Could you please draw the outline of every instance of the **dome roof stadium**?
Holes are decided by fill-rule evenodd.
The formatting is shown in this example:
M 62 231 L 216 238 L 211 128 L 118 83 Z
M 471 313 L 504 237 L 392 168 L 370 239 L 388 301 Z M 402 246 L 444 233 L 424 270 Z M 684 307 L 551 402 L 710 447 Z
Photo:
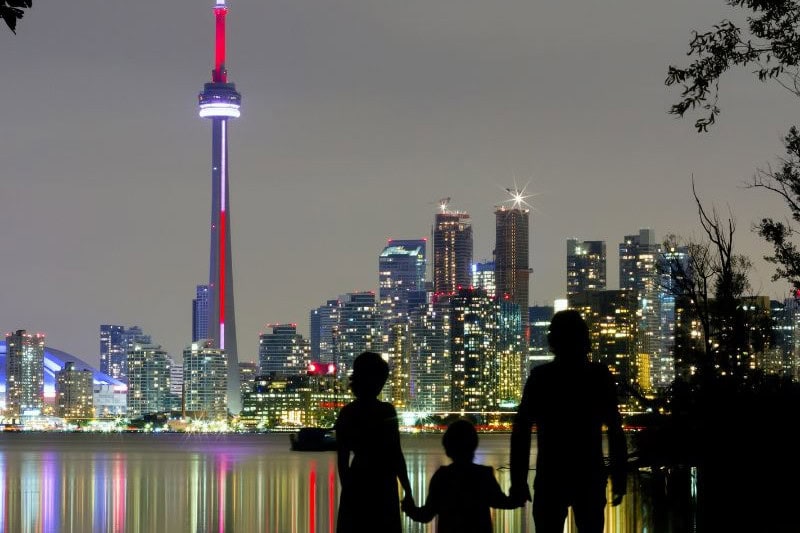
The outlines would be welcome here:
M 90 370 L 93 374 L 93 379 L 95 384 L 100 384 L 126 386 L 122 381 L 121 381 L 101 372 L 81 359 L 68 353 L 46 346 L 44 349 L 44 393 L 45 397 L 51 398 L 55 396 L 55 373 L 61 370 L 67 362 L 73 362 L 77 370 Z M 0 340 L 0 392 L 5 393 L 6 385 L 6 345 L 5 340 Z

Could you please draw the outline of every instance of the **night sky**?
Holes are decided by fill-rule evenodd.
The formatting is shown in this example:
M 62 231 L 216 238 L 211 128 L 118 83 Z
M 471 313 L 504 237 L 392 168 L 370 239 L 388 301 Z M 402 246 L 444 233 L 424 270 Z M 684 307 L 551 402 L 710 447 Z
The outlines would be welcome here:
M 624 236 L 650 226 L 660 239 L 667 233 L 700 236 L 691 190 L 691 175 L 703 200 L 737 219 L 736 244 L 754 260 L 754 292 L 783 298 L 788 284 L 771 282 L 772 267 L 760 258 L 770 250 L 750 228 L 760 216 L 787 214 L 779 198 L 742 187 L 755 172 L 781 155 L 781 137 L 796 119 L 796 99 L 777 85 L 763 85 L 746 71 L 723 77 L 719 123 L 709 134 L 695 134 L 692 117 L 680 121 L 666 113 L 679 91 L 663 85 L 669 63 L 684 65 L 690 34 L 736 14 L 720 0 L 616 0 L 612 2 L 504 0 L 333 0 L 229 0 L 227 71 L 243 97 L 242 117 L 230 126 L 231 209 L 239 360 L 257 360 L 258 335 L 268 323 L 295 322 L 306 336 L 309 310 L 345 292 L 377 289 L 377 259 L 387 238 L 428 238 L 439 198 L 451 197 L 451 207 L 472 215 L 476 260 L 490 259 L 494 243 L 494 210 L 515 183 L 532 193 L 531 304 L 548 305 L 565 293 L 565 239 L 607 240 L 609 288 L 617 288 L 617 246 Z M 196 116 L 197 93 L 210 78 L 213 53 L 213 0 L 134 2 L 36 0 L 14 33 L 0 27 L 3 72 L 0 81 L 0 330 L 44 331 L 51 346 L 97 362 L 99 323 L 140 325 L 177 358 L 191 337 L 191 304 L 196 284 L 208 281 L 211 123 Z

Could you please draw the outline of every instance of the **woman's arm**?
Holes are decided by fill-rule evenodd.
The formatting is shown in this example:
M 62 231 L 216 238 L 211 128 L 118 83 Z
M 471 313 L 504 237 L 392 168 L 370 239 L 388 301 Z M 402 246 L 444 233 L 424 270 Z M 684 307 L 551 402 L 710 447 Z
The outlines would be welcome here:
M 391 436 L 393 452 L 395 456 L 394 460 L 395 462 L 397 475 L 404 492 L 404 499 L 413 499 L 413 496 L 410 482 L 407 471 L 407 467 L 400 441 L 399 425 L 396 411 L 392 405 L 391 410 L 392 417 L 391 420 Z

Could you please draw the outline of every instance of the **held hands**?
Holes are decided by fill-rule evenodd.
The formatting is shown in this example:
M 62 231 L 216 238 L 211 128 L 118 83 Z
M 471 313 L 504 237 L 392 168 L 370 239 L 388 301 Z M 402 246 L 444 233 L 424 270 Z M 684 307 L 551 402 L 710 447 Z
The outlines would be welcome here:
M 514 503 L 519 507 L 523 507 L 527 502 L 532 500 L 529 487 L 528 487 L 527 483 L 523 485 L 512 485 L 509 492 L 509 496 Z
M 419 521 L 419 514 L 420 508 L 416 506 L 412 495 L 410 492 L 406 492 L 403 499 L 401 503 L 401 510 L 413 520 Z

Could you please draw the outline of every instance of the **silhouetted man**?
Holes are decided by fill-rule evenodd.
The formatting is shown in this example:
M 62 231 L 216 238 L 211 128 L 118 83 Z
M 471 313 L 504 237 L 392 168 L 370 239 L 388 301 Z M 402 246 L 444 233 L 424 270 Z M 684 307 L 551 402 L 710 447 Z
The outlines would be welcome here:
M 555 356 L 554 361 L 531 369 L 514 423 L 511 440 L 511 497 L 521 502 L 531 500 L 527 482 L 530 454 L 531 427 L 536 426 L 538 448 L 534 484 L 533 515 L 536 533 L 562 533 L 568 510 L 572 506 L 578 533 L 602 533 L 604 526 L 605 493 L 609 474 L 612 480 L 612 505 L 618 505 L 626 491 L 626 441 L 617 404 L 616 386 L 607 366 L 588 361 L 590 342 L 588 327 L 577 311 L 567 310 L 554 314 L 548 333 L 548 343 Z M 610 460 L 610 472 L 605 465 L 602 432 L 607 426 Z

